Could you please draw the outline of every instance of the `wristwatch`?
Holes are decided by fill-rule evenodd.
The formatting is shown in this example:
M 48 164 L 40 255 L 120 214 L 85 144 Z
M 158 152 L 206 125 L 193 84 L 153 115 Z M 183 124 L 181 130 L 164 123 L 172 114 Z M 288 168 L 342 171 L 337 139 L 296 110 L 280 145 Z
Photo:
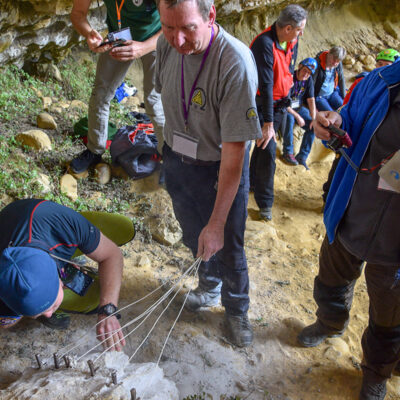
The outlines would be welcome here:
M 119 319 L 121 318 L 121 315 L 119 313 L 115 314 L 113 313 L 116 313 L 118 309 L 113 303 L 109 303 L 103 306 L 99 307 L 98 306 L 97 313 L 99 314 L 108 316 L 112 315 Z

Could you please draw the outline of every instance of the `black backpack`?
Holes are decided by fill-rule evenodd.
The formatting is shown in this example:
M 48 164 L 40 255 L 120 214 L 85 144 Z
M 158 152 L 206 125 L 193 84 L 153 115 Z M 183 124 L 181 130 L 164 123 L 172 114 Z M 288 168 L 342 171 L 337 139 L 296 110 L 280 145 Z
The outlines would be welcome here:
M 157 150 L 157 139 L 154 133 L 152 124 L 139 124 L 132 126 L 124 126 L 118 130 L 110 146 L 110 152 L 113 164 L 121 166 L 132 179 L 139 179 L 151 175 L 156 169 L 161 158 Z

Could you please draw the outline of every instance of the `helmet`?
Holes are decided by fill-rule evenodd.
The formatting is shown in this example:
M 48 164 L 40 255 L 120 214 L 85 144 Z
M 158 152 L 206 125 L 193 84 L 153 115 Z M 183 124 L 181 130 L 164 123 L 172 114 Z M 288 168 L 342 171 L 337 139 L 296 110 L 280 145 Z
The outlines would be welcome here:
M 386 61 L 393 62 L 400 56 L 400 54 L 397 50 L 389 48 L 382 51 L 377 55 L 376 60 L 377 61 L 382 60 Z
M 308 57 L 300 62 L 300 65 L 302 65 L 306 67 L 310 70 L 312 74 L 314 74 L 317 68 L 317 62 L 314 58 Z

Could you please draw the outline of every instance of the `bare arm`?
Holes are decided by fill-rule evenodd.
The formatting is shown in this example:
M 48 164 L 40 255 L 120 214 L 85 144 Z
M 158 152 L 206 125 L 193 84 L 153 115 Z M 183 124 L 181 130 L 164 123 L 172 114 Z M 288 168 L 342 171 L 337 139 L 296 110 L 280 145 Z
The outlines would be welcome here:
M 224 227 L 232 204 L 237 192 L 241 177 L 246 143 L 244 142 L 222 142 L 222 148 L 221 163 L 219 173 L 217 195 L 214 207 L 210 218 L 207 224 L 203 229 L 198 240 L 198 252 L 197 257 L 201 257 L 204 261 L 208 261 L 210 257 L 220 250 L 224 244 Z
M 290 107 L 287 107 L 287 109 L 288 113 L 292 114 L 294 117 L 297 123 L 300 127 L 303 127 L 305 125 L 305 121 L 304 120 L 295 110 Z
M 87 256 L 99 263 L 100 300 L 100 306 L 112 303 L 117 306 L 122 277 L 123 263 L 123 257 L 121 251 L 112 241 L 101 233 L 100 242 L 96 250 Z M 115 316 L 107 318 L 103 315 L 99 315 L 98 320 L 100 323 L 97 327 L 97 334 L 100 341 L 107 339 L 105 346 L 110 347 L 122 338 L 122 341 L 114 346 L 115 350 L 120 351 L 125 342 L 122 331 L 112 334 L 112 331 L 120 330 L 120 324 Z
M 307 102 L 311 117 L 313 121 L 315 120 L 317 111 L 316 109 L 315 98 L 313 97 L 307 99 Z
M 102 37 L 99 32 L 93 29 L 88 21 L 87 16 L 90 6 L 91 0 L 73 0 L 73 6 L 70 17 L 73 25 L 77 32 L 81 35 L 86 38 L 88 45 L 89 49 L 95 52 L 104 52 L 109 50 L 111 46 L 106 46 L 98 47 L 102 41 Z

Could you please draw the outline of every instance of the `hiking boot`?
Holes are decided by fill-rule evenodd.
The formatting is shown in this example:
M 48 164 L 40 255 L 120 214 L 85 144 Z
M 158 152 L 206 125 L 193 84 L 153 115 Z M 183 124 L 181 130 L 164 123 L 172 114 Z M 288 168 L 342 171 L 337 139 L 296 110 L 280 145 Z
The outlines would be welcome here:
M 261 208 L 260 211 L 260 218 L 263 220 L 267 221 L 271 221 L 272 219 L 272 208 L 270 207 L 266 207 L 268 208 Z
M 225 323 L 228 330 L 230 339 L 233 344 L 239 347 L 244 347 L 248 346 L 252 343 L 253 339 L 253 330 L 249 320 L 247 314 L 237 316 L 226 313 L 225 316 Z
M 307 164 L 305 159 L 301 158 L 297 155 L 296 154 L 295 158 L 300 165 L 304 166 L 306 170 L 309 170 L 309 168 Z
M 298 161 L 296 159 L 293 154 L 285 153 L 284 153 L 282 157 L 282 159 L 286 164 L 293 165 L 293 166 L 298 165 Z
M 297 337 L 298 341 L 302 346 L 307 347 L 313 347 L 317 346 L 327 338 L 330 337 L 337 337 L 342 336 L 343 332 L 333 330 L 323 325 L 318 319 L 315 323 L 304 328 Z
M 67 314 L 62 312 L 58 312 L 53 314 L 50 318 L 43 316 L 38 317 L 37 320 L 46 326 L 52 329 L 61 330 L 67 329 L 69 327 L 70 323 L 70 316 Z
M 75 158 L 71 161 L 70 166 L 70 167 L 74 173 L 81 173 L 87 170 L 88 168 L 101 162 L 102 158 L 101 154 L 96 154 L 92 153 L 89 149 L 87 149 L 81 153 Z
M 202 308 L 217 306 L 220 301 L 220 292 L 212 292 L 204 290 L 198 287 L 196 289 L 190 292 L 185 303 L 185 307 L 191 311 L 195 312 L 200 310 Z
M 359 397 L 359 400 L 384 400 L 386 393 L 386 383 L 387 379 L 383 379 L 379 377 L 375 374 L 369 370 L 363 369 L 363 374 L 362 385 Z

